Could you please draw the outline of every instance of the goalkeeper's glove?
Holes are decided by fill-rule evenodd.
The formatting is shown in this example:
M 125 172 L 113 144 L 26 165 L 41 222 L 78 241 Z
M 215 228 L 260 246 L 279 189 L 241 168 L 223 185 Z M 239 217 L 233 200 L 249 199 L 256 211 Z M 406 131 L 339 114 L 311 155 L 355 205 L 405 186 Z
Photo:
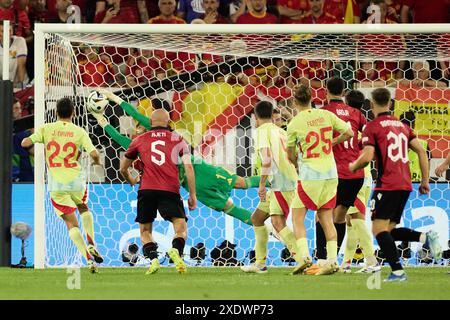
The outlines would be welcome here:
M 91 115 L 96 119 L 99 125 L 103 128 L 110 123 L 108 121 L 103 115 L 103 114 L 90 111 Z
M 119 105 L 124 101 L 123 99 L 111 92 L 107 90 L 102 88 L 100 88 L 96 89 L 96 91 L 105 97 L 110 101 L 115 103 Z

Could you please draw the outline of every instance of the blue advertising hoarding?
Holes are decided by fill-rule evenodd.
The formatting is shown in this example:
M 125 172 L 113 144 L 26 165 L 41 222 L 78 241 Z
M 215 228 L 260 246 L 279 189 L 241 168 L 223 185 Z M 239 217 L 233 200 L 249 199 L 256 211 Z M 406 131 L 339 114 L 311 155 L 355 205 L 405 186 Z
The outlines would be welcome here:
M 134 242 L 140 245 L 138 224 L 134 222 L 136 209 L 136 188 L 120 184 L 90 184 L 89 205 L 95 217 L 96 240 L 100 251 L 104 254 L 105 260 L 104 266 L 127 266 L 121 259 L 121 251 L 130 243 Z M 226 239 L 237 245 L 237 259 L 242 261 L 254 246 L 254 236 L 252 227 L 232 218 L 208 208 L 199 203 L 198 209 L 188 213 L 188 238 L 185 250 L 187 260 L 190 248 L 200 242 L 205 244 L 207 257 L 206 264 L 210 263 L 210 251 Z M 416 184 L 404 214 L 403 225 L 421 231 L 432 229 L 436 230 L 439 234 L 443 248 L 446 249 L 450 231 L 450 190 L 447 184 L 436 184 L 431 186 L 431 194 L 427 196 L 418 196 Z M 13 222 L 24 221 L 33 227 L 34 215 L 34 184 L 13 184 L 12 215 Z M 71 244 L 62 221 L 53 217 L 47 220 L 47 227 L 59 230 L 51 237 L 47 237 L 47 247 L 49 251 L 49 264 L 58 265 L 63 263 L 61 255 L 70 255 L 76 253 L 75 247 Z M 171 246 L 173 231 L 170 223 L 157 218 L 153 228 L 154 236 L 159 246 L 159 251 L 164 252 Z M 251 211 L 258 205 L 257 189 L 249 190 L 233 190 L 232 197 L 235 203 Z M 269 263 L 273 265 L 283 265 L 280 255 L 283 245 L 274 238 L 270 237 L 268 255 Z M 314 246 L 314 213 L 309 211 L 307 221 L 308 241 L 311 250 Z M 20 240 L 13 238 L 12 247 L 12 263 L 18 263 L 20 259 Z M 27 241 L 26 254 L 29 264 L 33 264 L 33 250 L 34 240 L 32 235 Z M 186 199 L 186 193 L 182 189 L 182 196 Z M 59 250 L 58 246 L 62 246 L 65 250 Z M 412 245 L 413 252 L 417 246 Z M 51 254 L 56 250 L 58 254 Z

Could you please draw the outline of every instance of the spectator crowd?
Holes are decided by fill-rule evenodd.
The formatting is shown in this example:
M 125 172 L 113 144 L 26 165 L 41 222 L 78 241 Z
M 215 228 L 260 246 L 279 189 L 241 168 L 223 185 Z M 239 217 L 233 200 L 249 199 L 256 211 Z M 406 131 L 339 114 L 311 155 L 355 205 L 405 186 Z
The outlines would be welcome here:
M 137 24 L 141 23 L 156 24 L 311 24 L 370 23 L 373 18 L 370 6 L 375 5 L 379 6 L 379 22 L 388 24 L 403 23 L 450 23 L 450 0 L 237 0 L 46 0 L 0 0 L 0 60 L 5 53 L 1 43 L 3 39 L 3 20 L 9 20 L 11 24 L 10 69 L 9 76 L 18 92 L 32 85 L 34 76 L 34 42 L 33 33 L 34 23 L 96 23 L 107 24 L 120 23 Z M 389 62 L 381 60 L 369 62 L 363 61 L 342 62 L 338 59 L 317 61 L 307 60 L 259 59 L 253 67 L 235 72 L 230 76 L 216 77 L 213 81 L 225 81 L 232 84 L 263 86 L 267 92 L 275 91 L 283 97 L 285 89 L 302 82 L 307 82 L 315 89 L 323 88 L 326 79 L 335 75 L 344 78 L 352 87 L 411 86 L 444 88 L 449 86 L 450 72 L 449 61 L 441 60 L 407 61 Z M 157 79 L 162 80 L 175 74 L 193 71 L 203 65 L 222 62 L 224 57 L 208 55 L 197 56 L 189 53 L 107 47 L 98 47 L 82 44 L 73 44 L 84 86 L 99 87 L 105 86 L 132 87 Z M 14 116 L 16 120 L 30 112 L 29 108 L 21 105 L 21 101 L 17 100 L 14 106 Z M 401 42 L 405 39 L 385 38 L 385 42 Z M 19 162 L 23 152 L 18 149 L 15 161 Z M 0 63 L 0 75 L 3 68 Z

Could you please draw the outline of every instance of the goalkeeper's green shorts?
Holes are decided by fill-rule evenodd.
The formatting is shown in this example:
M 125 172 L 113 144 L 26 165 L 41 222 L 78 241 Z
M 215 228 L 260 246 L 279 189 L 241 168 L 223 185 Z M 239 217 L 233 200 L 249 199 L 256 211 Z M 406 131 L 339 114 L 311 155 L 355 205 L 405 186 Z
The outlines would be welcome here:
M 204 177 L 204 182 L 203 180 L 199 180 L 196 185 L 197 189 L 197 196 L 198 200 L 207 206 L 215 210 L 219 211 L 223 211 L 230 196 L 233 188 L 238 177 L 236 174 L 233 174 L 228 171 L 220 167 L 215 170 L 215 176 Z

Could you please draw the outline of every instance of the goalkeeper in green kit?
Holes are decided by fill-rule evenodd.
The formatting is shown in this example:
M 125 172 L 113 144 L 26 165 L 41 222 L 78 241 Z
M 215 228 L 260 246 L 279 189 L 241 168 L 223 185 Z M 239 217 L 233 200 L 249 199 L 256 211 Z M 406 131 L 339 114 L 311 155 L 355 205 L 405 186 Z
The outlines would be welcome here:
M 239 189 L 246 189 L 259 186 L 260 176 L 254 176 L 245 178 L 232 173 L 221 167 L 211 165 L 207 163 L 200 158 L 192 156 L 191 159 L 194 169 L 196 180 L 196 189 L 198 200 L 207 206 L 217 211 L 225 213 L 251 226 L 251 212 L 243 208 L 234 205 L 230 196 L 232 188 Z M 115 94 L 103 89 L 96 90 L 110 101 L 119 105 L 127 114 L 135 119 L 138 123 L 136 130 L 138 135 L 151 128 L 150 119 L 137 111 L 134 106 L 126 102 Z M 128 137 L 121 134 L 113 127 L 101 113 L 90 112 L 104 129 L 107 135 L 125 149 L 127 149 L 132 140 Z M 183 166 L 179 166 L 179 175 L 180 183 L 183 188 L 187 189 L 187 181 Z

